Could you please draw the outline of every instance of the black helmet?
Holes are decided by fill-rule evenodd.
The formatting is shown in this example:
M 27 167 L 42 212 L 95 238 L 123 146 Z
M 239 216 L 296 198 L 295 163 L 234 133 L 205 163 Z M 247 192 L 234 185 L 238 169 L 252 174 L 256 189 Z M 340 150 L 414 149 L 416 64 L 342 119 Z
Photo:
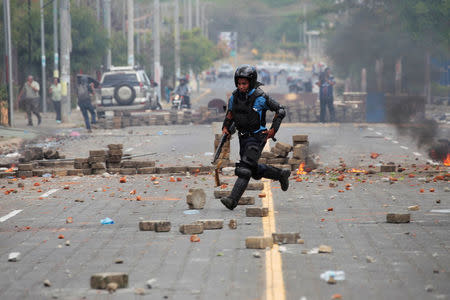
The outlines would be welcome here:
M 234 78 L 236 87 L 238 86 L 238 78 L 247 78 L 249 81 L 249 88 L 251 89 L 255 88 L 257 81 L 257 72 L 255 67 L 247 64 L 239 66 L 235 72 Z

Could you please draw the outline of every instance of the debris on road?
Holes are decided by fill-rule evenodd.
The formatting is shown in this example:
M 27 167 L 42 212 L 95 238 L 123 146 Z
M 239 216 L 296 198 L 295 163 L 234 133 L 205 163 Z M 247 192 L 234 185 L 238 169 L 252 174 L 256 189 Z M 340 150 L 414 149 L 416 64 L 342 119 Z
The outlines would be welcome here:
M 418 211 L 420 209 L 419 205 L 412 205 L 414 206 L 409 206 L 408 209 L 410 211 Z
M 318 253 L 332 253 L 332 247 L 325 245 L 320 245 L 318 249 Z
M 268 215 L 268 207 L 247 207 L 246 210 L 246 216 L 249 217 L 267 217 Z
M 338 271 L 328 270 L 320 275 L 320 278 L 327 282 L 332 278 L 336 281 L 341 281 L 345 280 L 345 272 L 343 271 Z M 331 281 L 330 283 L 332 283 Z
M 200 237 L 199 239 L 198 235 L 194 234 L 190 236 L 190 241 L 193 242 L 200 242 Z
M 8 257 L 8 261 L 11 262 L 16 262 L 20 260 L 20 256 L 21 256 L 20 252 L 13 252 L 9 253 Z
M 272 236 L 251 236 L 246 238 L 245 242 L 246 246 L 246 248 L 251 249 L 259 249 L 272 248 L 273 246 L 273 240 Z
M 179 230 L 182 234 L 199 234 L 203 233 L 204 227 L 203 229 L 203 224 L 193 223 L 195 224 L 188 224 L 180 225 Z
M 189 192 L 186 197 L 186 201 L 190 209 L 203 209 L 206 203 L 206 195 L 203 189 L 195 188 L 197 189 L 189 189 Z
M 368 263 L 372 263 L 376 262 L 375 258 L 374 258 L 370 256 L 366 256 L 366 262 Z
M 409 223 L 410 221 L 410 214 L 403 214 L 393 213 L 389 213 L 386 215 L 386 219 L 387 223 Z
M 139 229 L 142 231 L 148 231 L 163 232 L 167 232 L 171 230 L 171 223 L 170 221 L 158 220 L 152 220 L 148 221 L 140 221 L 139 224 Z
M 261 254 L 260 253 L 256 251 L 255 253 L 254 251 L 252 255 L 254 256 L 252 257 L 259 258 L 261 257 Z
M 114 224 L 115 222 L 111 219 L 108 217 L 106 218 L 101 220 L 101 224 Z
M 230 220 L 228 225 L 230 229 L 235 230 L 233 229 L 237 229 L 237 221 L 236 219 L 232 219 Z
M 298 233 L 272 233 L 273 242 L 276 244 L 298 244 L 298 242 L 300 238 L 300 234 Z
M 90 285 L 92 289 L 106 289 L 108 284 L 111 283 L 115 283 L 117 284 L 117 288 L 124 288 L 128 287 L 128 274 L 120 272 L 111 272 L 107 273 L 97 273 L 92 275 L 90 279 Z
M 223 227 L 223 223 L 224 221 L 220 219 L 211 219 L 209 220 L 201 220 L 197 221 L 198 223 L 203 225 L 203 229 L 205 230 L 209 230 L 222 229 Z
M 46 287 L 50 287 L 51 286 L 51 282 L 47 279 L 45 281 L 44 279 L 43 285 Z
M 115 282 L 111 282 L 107 284 L 106 289 L 110 294 L 115 292 L 117 290 L 118 286 L 119 285 Z

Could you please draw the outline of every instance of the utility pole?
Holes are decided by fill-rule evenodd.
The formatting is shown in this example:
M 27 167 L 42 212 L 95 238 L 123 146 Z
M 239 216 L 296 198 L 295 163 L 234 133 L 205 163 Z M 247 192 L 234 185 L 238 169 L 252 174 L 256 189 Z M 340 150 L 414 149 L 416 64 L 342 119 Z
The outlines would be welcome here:
M 61 103 L 62 117 L 62 121 L 65 123 L 70 121 L 71 102 L 71 93 L 70 70 L 70 63 L 71 41 L 71 35 L 70 8 L 70 0 L 60 0 L 60 38 L 61 48 L 61 78 L 62 98 Z
M 195 27 L 200 28 L 200 0 L 196 0 L 196 18 Z
M 183 26 L 184 30 L 187 30 L 188 28 L 188 16 L 187 1 L 189 0 L 182 0 L 183 4 Z
M 45 113 L 47 112 L 46 93 L 46 65 L 45 46 L 45 42 L 44 21 L 44 5 L 43 0 L 40 0 L 40 4 L 41 28 L 41 53 L 42 75 L 42 83 L 41 87 L 42 95 L 42 104 L 43 112 Z
M 192 30 L 192 1 L 190 0 L 188 0 L 188 30 Z
M 134 0 L 128 0 L 127 6 L 128 12 L 127 11 L 128 28 L 127 33 L 128 33 L 127 37 L 128 43 L 127 50 L 128 48 L 128 65 L 133 67 L 135 63 L 134 58 Z
M 100 10 L 100 0 L 96 0 L 96 10 L 97 22 L 100 22 L 100 15 L 101 17 Z
M 111 0 L 103 0 L 104 14 L 104 27 L 105 27 L 107 31 L 107 35 L 109 40 L 111 39 Z M 111 49 L 109 45 L 107 49 L 107 50 L 105 66 L 107 71 L 108 70 L 109 70 L 111 66 Z
M 59 77 L 59 64 L 58 43 L 58 22 L 57 24 L 58 16 L 58 0 L 53 0 L 53 35 L 54 45 L 53 50 L 54 48 L 54 66 L 53 77 Z
M 13 89 L 12 66 L 12 53 L 11 32 L 10 9 L 10 0 L 4 0 L 3 3 L 4 16 L 5 16 L 4 20 L 5 26 L 4 24 L 5 30 L 5 42 L 6 50 L 5 54 L 7 55 L 7 70 L 6 75 L 8 86 L 8 92 L 9 96 L 8 109 L 9 114 L 8 119 L 9 126 L 12 127 L 14 126 L 14 100 Z
M 160 22 L 160 4 L 159 0 L 154 0 L 154 24 L 153 28 L 154 34 L 154 81 L 158 84 L 156 87 L 157 91 L 158 99 L 161 99 L 161 78 L 160 55 L 160 30 L 159 26 Z
M 206 36 L 205 35 L 205 17 L 206 3 L 204 3 L 201 5 L 200 20 L 200 26 L 202 35 Z
M 174 51 L 175 55 L 175 84 L 177 79 L 178 78 L 180 77 L 180 41 L 179 20 L 179 0 L 174 0 L 174 7 L 175 5 L 174 14 L 174 25 L 175 47 Z

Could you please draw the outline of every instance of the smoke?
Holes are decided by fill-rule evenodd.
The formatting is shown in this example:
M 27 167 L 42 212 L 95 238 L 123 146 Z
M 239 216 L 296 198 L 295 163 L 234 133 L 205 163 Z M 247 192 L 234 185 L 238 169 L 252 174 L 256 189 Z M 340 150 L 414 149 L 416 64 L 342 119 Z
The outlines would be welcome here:
M 415 141 L 420 149 L 425 149 L 432 159 L 443 161 L 447 155 L 449 148 L 449 143 L 447 139 L 439 139 L 439 128 L 438 123 L 434 120 L 426 119 L 424 115 L 425 111 L 424 101 L 423 97 L 415 96 L 392 96 L 386 97 L 387 109 L 387 121 L 395 125 L 398 133 L 400 135 L 409 137 Z

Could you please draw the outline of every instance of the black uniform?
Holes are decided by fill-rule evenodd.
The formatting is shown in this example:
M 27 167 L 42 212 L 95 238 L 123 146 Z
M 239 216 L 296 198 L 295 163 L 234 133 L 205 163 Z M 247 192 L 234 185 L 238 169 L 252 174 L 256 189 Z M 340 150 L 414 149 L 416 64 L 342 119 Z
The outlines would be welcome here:
M 276 112 L 270 131 L 276 133 L 280 126 L 281 122 L 285 115 L 284 108 L 278 103 L 263 92 L 259 87 L 261 84 L 256 81 L 256 71 L 254 67 L 244 65 L 237 69 L 235 76 L 235 82 L 237 87 L 237 78 L 245 78 L 249 79 L 250 85 L 250 91 L 247 93 L 240 93 L 237 88 L 233 93 L 229 100 L 227 113 L 224 122 L 222 126 L 228 129 L 234 121 L 238 133 L 240 148 L 240 161 L 236 165 L 235 173 L 238 177 L 231 193 L 229 197 L 225 197 L 221 201 L 229 209 L 234 209 L 245 190 L 251 177 L 258 180 L 263 177 L 280 181 L 283 190 L 287 190 L 288 186 L 288 178 L 290 174 L 290 170 L 283 170 L 263 164 L 258 164 L 261 153 L 266 143 L 269 132 L 266 127 L 266 111 L 269 110 Z

